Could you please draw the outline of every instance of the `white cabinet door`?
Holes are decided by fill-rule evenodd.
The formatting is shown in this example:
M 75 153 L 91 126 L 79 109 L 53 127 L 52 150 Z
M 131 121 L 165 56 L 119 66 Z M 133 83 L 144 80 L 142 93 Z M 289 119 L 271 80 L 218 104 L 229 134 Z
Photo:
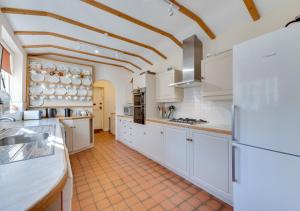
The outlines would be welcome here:
M 176 78 L 179 78 L 179 71 L 175 70 L 169 70 L 171 71 L 167 71 L 159 73 L 156 76 L 156 98 L 157 102 L 177 102 L 182 100 L 183 96 L 183 89 L 173 87 L 169 87 L 170 84 L 174 83 Z
M 91 130 L 90 119 L 75 119 L 77 120 L 73 120 L 74 124 L 73 133 L 73 149 L 74 151 L 79 150 L 83 148 L 88 147 L 91 143 Z
M 164 159 L 163 160 L 164 144 L 164 128 L 160 125 L 147 124 L 146 127 L 146 139 L 145 147 L 144 151 L 154 160 L 158 162 L 162 163 Z
M 117 120 L 117 137 L 118 141 L 123 141 L 123 119 L 120 117 L 118 117 Z
M 147 126 L 139 124 L 134 124 L 134 127 L 135 129 L 132 134 L 133 136 L 133 144 L 136 149 L 142 153 L 146 152 L 145 151 L 146 145 L 146 133 L 147 135 L 145 128 Z
M 229 193 L 229 150 L 230 148 L 228 139 L 204 134 L 196 131 L 192 131 L 191 134 L 192 143 L 191 150 L 191 175 L 192 179 L 201 185 L 205 186 L 209 188 L 224 192 L 225 193 Z
M 237 181 L 234 184 L 234 211 L 266 211 L 268 210 L 273 211 L 299 211 L 300 181 L 300 157 L 289 155 L 247 146 L 243 145 L 236 145 L 234 150 L 235 154 L 235 177 Z
M 65 143 L 68 149 L 68 152 L 72 152 L 73 150 L 73 132 L 74 124 L 73 120 L 62 120 L 63 125 L 64 123 L 65 133 Z
M 133 79 L 133 89 L 145 88 L 146 86 L 146 74 L 142 74 L 142 75 L 135 76 Z
M 232 51 L 228 51 L 220 55 L 209 58 L 202 61 L 203 77 L 204 77 L 203 81 L 202 90 L 202 96 L 206 97 L 221 96 L 231 96 L 232 98 L 232 92 L 233 82 L 232 78 L 233 72 L 233 60 Z
M 187 139 L 188 135 L 188 129 L 184 128 L 166 127 L 165 130 L 165 164 L 170 168 L 179 174 L 183 176 L 187 176 L 188 174 L 188 143 Z

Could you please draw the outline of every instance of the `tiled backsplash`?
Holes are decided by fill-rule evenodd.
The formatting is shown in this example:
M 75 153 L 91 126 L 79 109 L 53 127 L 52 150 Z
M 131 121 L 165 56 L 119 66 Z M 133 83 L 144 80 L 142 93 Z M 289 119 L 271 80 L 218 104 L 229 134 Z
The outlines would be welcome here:
M 186 88 L 184 91 L 184 98 L 182 102 L 178 103 L 172 103 L 176 108 L 174 115 L 175 118 L 183 117 L 194 118 L 200 118 L 209 121 L 210 123 L 223 124 L 231 124 L 231 111 L 232 101 L 209 101 L 204 99 L 201 95 L 201 87 L 194 87 L 192 88 Z M 165 105 L 168 106 L 172 104 L 170 103 Z

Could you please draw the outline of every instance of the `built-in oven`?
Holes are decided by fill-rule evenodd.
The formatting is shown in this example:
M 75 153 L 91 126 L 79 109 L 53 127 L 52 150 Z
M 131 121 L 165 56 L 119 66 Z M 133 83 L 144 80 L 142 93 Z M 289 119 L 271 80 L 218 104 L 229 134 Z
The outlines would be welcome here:
M 134 118 L 134 122 L 137 123 L 141 124 L 145 124 L 145 100 L 146 90 L 144 89 L 137 89 L 133 91 L 133 94 L 134 110 L 133 114 Z

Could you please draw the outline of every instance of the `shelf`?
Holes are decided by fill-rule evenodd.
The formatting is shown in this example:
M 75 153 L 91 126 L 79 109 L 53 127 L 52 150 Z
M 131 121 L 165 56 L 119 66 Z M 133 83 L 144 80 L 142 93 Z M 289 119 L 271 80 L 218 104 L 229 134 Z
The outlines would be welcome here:
M 65 71 L 61 71 L 56 69 L 50 69 L 52 70 L 48 69 L 38 68 L 33 68 L 29 66 L 27 67 L 29 68 L 27 69 L 36 71 L 41 72 L 45 72 L 49 73 L 54 71 L 57 72 L 64 72 L 65 74 Z M 74 75 L 78 76 L 81 74 L 73 74 L 69 71 L 71 70 L 68 70 L 68 73 L 74 76 Z M 91 74 L 82 74 L 85 76 L 91 76 Z
M 81 87 L 79 86 L 91 87 L 92 85 L 93 84 L 89 85 L 79 84 L 80 85 L 69 83 L 71 84 L 68 84 L 60 82 L 54 83 L 55 82 L 43 81 L 33 81 L 31 78 L 30 82 L 37 83 L 43 84 L 41 83 L 50 84 L 61 85 L 70 86 L 74 86 Z
M 88 107 L 92 108 L 94 106 L 92 105 L 81 105 L 83 106 L 78 105 L 74 106 L 75 105 L 65 105 L 63 106 L 29 106 L 29 108 L 64 108 L 68 107 L 69 109 L 69 107 L 73 108 Z

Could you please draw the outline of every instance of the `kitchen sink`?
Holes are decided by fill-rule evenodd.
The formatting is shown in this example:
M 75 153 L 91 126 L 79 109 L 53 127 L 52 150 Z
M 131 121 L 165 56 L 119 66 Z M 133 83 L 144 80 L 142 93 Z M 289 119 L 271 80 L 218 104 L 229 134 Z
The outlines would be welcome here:
M 47 133 L 37 133 L 35 134 L 30 134 L 18 135 L 5 137 L 0 140 L 0 146 L 14 145 L 19 144 L 23 144 L 31 142 L 38 141 L 46 140 L 49 136 L 49 134 Z
M 6 164 L 18 161 L 26 160 L 45 156 L 54 155 L 54 143 L 53 141 L 55 138 L 54 134 L 55 130 L 55 125 L 48 125 L 46 126 L 20 127 L 6 129 L 4 132 L 0 133 L 0 165 Z

